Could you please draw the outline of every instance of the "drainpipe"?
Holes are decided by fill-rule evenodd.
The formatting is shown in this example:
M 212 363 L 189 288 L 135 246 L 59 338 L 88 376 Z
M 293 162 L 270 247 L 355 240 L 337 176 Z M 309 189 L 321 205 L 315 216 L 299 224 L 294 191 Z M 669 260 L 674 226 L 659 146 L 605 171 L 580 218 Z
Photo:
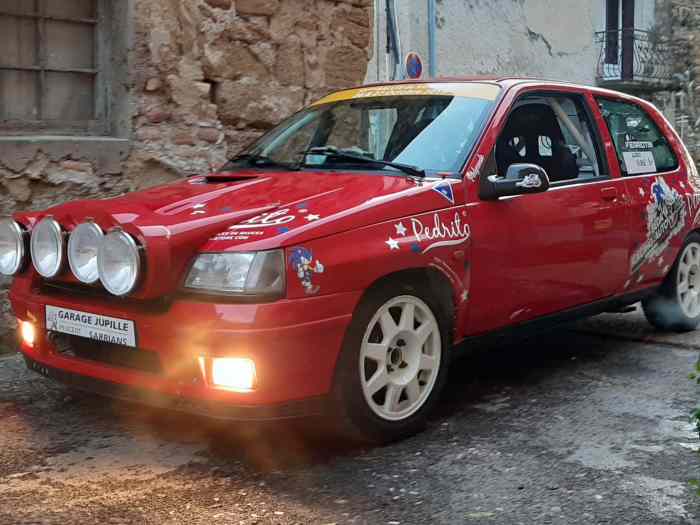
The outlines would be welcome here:
M 387 42 L 387 52 L 391 55 L 393 62 L 393 68 L 390 74 L 390 80 L 404 79 L 404 72 L 403 65 L 401 61 L 401 48 L 395 0 L 386 0 L 386 4 Z
M 436 0 L 428 0 L 428 48 L 429 74 L 431 78 L 435 78 L 437 69 L 436 46 Z

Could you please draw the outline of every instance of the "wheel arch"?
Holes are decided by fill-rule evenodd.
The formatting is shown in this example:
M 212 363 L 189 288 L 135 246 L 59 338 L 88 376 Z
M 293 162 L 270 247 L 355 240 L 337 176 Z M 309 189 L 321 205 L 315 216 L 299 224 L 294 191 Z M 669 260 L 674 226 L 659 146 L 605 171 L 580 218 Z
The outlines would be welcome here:
M 443 271 L 433 267 L 420 267 L 398 270 L 384 275 L 377 279 L 368 286 L 356 304 L 353 314 L 363 305 L 369 295 L 379 288 L 392 285 L 412 287 L 416 285 L 422 285 L 433 294 L 434 299 L 439 303 L 443 311 L 447 325 L 449 341 L 454 341 L 456 317 L 457 311 L 456 304 L 457 291 L 450 280 Z

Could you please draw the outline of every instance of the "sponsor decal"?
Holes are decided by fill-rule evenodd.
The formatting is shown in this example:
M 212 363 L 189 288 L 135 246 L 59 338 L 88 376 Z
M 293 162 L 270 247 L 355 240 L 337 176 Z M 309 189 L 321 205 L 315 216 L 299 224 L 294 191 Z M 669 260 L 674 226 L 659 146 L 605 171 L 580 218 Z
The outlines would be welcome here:
M 431 83 L 395 84 L 363 87 L 348 89 L 333 93 L 313 103 L 312 106 L 347 100 L 392 96 L 452 96 L 482 99 L 492 101 L 497 99 L 501 87 L 484 83 Z
M 464 242 L 470 238 L 470 228 L 468 224 L 463 223 L 459 213 L 455 212 L 453 219 L 449 222 L 445 223 L 438 213 L 433 214 L 433 222 L 426 225 L 421 219 L 415 218 L 411 218 L 411 227 L 416 241 L 420 243 L 426 241 L 430 243 L 422 249 L 422 253 L 426 253 L 431 250 L 438 247 L 456 245 Z
M 624 149 L 629 150 L 653 150 L 653 143 L 648 141 L 630 140 L 628 136 Z
M 446 182 L 441 182 L 431 188 L 435 191 L 450 202 L 450 203 L 454 204 L 455 200 L 454 199 L 454 195 L 452 185 Z
M 199 203 L 192 206 L 192 210 L 191 215 L 206 214 L 206 209 L 207 205 L 204 203 Z
M 400 250 L 403 239 L 411 240 L 407 244 L 413 253 L 424 254 L 438 247 L 457 245 L 466 242 L 471 236 L 470 226 L 463 222 L 459 212 L 455 212 L 453 217 L 447 222 L 438 212 L 433 214 L 432 221 L 419 218 L 411 218 L 407 226 L 402 221 L 393 225 L 394 230 L 385 242 L 390 251 Z
M 542 181 L 539 175 L 532 173 L 534 174 L 529 174 L 524 177 L 522 181 L 515 183 L 515 186 L 525 188 L 538 188 L 542 186 Z
M 312 295 L 318 293 L 320 286 L 313 284 L 313 275 L 324 273 L 325 269 L 323 265 L 318 259 L 313 263 L 314 259 L 312 251 L 303 247 L 293 249 L 289 257 L 289 262 L 291 267 L 297 275 L 304 290 L 307 295 Z
M 268 232 L 261 230 L 237 230 L 235 231 L 224 231 L 216 234 L 211 240 L 216 241 L 246 241 L 251 239 L 258 238 L 264 236 Z
M 242 222 L 229 227 L 229 230 L 251 229 L 255 229 L 281 225 L 286 224 L 295 220 L 296 216 L 290 213 L 289 208 L 264 213 Z
M 650 200 L 646 208 L 647 230 L 647 238 L 632 255 L 631 262 L 631 270 L 633 274 L 637 273 L 645 263 L 660 256 L 668 247 L 673 237 L 683 229 L 686 223 L 687 208 L 683 198 L 677 191 L 669 186 L 663 178 L 656 178 L 650 189 Z
M 135 347 L 136 343 L 135 325 L 133 321 L 97 314 L 46 305 L 46 326 L 48 330 L 82 337 L 94 340 L 126 346 Z
M 476 161 L 473 169 L 466 172 L 466 177 L 469 181 L 474 182 L 479 176 L 485 160 L 485 157 L 480 154 L 476 156 Z

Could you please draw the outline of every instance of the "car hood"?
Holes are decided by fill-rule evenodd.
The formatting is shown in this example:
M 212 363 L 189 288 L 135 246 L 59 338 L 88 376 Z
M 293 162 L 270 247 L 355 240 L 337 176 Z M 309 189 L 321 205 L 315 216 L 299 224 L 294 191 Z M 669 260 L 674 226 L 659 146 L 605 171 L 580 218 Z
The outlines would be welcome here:
M 173 269 L 167 273 L 180 279 L 185 268 L 198 252 L 213 252 L 263 250 L 298 244 L 311 239 L 452 205 L 441 193 L 431 190 L 447 182 L 438 180 L 417 181 L 400 175 L 385 175 L 375 172 L 272 171 L 243 170 L 230 173 L 221 173 L 198 177 L 110 199 L 71 202 L 36 214 L 18 214 L 17 219 L 30 226 L 46 215 L 51 215 L 68 231 L 89 217 L 106 230 L 118 226 L 135 236 L 146 247 L 147 266 Z M 153 282 L 142 287 L 147 295 L 164 292 L 164 287 L 173 285 Z M 169 280 L 160 274 L 161 281 Z

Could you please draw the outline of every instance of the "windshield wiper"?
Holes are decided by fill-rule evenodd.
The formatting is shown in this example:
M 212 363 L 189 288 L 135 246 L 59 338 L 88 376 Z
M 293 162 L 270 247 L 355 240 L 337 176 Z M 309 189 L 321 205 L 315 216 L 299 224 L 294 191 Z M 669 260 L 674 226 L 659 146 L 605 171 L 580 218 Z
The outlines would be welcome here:
M 321 147 L 313 147 L 303 152 L 304 160 L 306 155 L 324 155 L 330 157 L 347 160 L 390 167 L 394 168 L 414 177 L 424 178 L 426 174 L 424 170 L 415 166 L 408 165 L 399 163 L 381 160 L 365 156 L 331 146 L 325 146 Z
M 287 169 L 295 169 L 295 167 L 285 163 L 276 161 L 269 157 L 262 155 L 245 153 L 238 155 L 230 159 L 222 169 L 222 171 L 229 169 L 229 164 L 240 162 L 243 162 L 250 166 L 257 167 L 269 166 L 272 167 L 281 167 Z

